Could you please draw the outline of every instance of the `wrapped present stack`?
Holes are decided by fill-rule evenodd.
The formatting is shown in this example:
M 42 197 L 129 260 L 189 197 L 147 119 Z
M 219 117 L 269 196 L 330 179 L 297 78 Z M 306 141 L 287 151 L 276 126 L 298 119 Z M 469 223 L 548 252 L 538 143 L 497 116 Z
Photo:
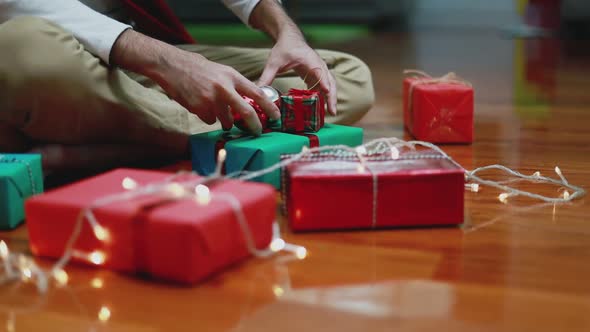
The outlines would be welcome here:
M 363 130 L 360 128 L 329 124 L 324 125 L 325 107 L 324 100 L 317 91 L 291 89 L 288 94 L 281 96 L 281 113 L 282 119 L 280 129 L 267 129 L 262 135 L 255 137 L 237 128 L 227 131 L 221 130 L 190 136 L 193 168 L 198 174 L 209 175 L 215 171 L 217 162 L 217 153 L 222 149 L 226 149 L 227 157 L 224 167 L 224 174 L 232 174 L 256 171 L 270 166 L 279 162 L 281 155 L 297 153 L 301 151 L 303 147 L 314 147 L 328 145 L 345 145 L 353 147 L 362 144 Z M 280 188 L 280 170 L 259 177 L 253 180 L 272 184 L 276 189 Z
M 229 180 L 219 180 L 207 183 L 200 177 L 193 174 L 177 175 L 162 172 L 127 169 L 119 169 L 30 198 L 26 203 L 27 223 L 31 250 L 35 255 L 54 258 L 63 257 L 69 239 L 81 214 L 88 220 L 99 221 L 93 226 L 84 222 L 79 236 L 73 245 L 72 259 L 85 264 L 98 265 L 120 271 L 146 274 L 159 279 L 184 283 L 195 283 L 251 255 L 251 245 L 258 249 L 267 248 L 272 239 L 272 226 L 275 219 L 276 198 L 274 189 L 269 185 Z M 180 199 L 182 191 L 202 193 L 195 199 Z M 234 211 L 239 204 L 240 213 Z M 245 218 L 245 225 L 240 224 Z
M 435 143 L 469 143 L 473 142 L 474 120 L 474 93 L 471 84 L 452 73 L 436 78 L 420 71 L 409 70 L 404 73 L 415 75 L 405 78 L 403 84 L 403 99 L 404 123 L 409 133 L 419 140 Z
M 382 153 L 359 157 L 355 154 L 329 153 L 313 153 L 287 165 L 283 170 L 283 201 L 290 228 L 294 231 L 349 229 L 367 229 L 387 227 L 451 225 L 462 224 L 463 217 L 464 170 L 437 152 L 424 152 L 408 151 L 403 153 Z
M 25 219 L 24 208 L 24 202 L 28 197 L 43 192 L 43 180 L 41 158 L 40 154 L 0 154 L 0 230 L 13 229 L 17 227 Z

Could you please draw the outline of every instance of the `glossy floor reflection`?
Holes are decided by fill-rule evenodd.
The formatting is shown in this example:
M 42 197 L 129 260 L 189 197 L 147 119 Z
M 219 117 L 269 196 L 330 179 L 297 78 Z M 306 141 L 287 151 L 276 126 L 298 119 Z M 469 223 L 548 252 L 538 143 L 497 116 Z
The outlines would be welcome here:
M 30 286 L 0 288 L 0 331 L 337 331 L 590 331 L 590 228 L 587 198 L 565 205 L 540 204 L 529 200 L 510 200 L 507 205 L 497 201 L 498 192 L 483 187 L 480 193 L 466 193 L 466 220 L 462 228 L 404 229 L 372 231 L 291 234 L 285 230 L 286 240 L 307 246 L 310 255 L 303 261 L 249 260 L 195 287 L 187 288 L 152 282 L 110 272 L 73 266 L 69 268 L 70 282 L 68 288 L 52 289 L 46 297 L 40 299 Z M 590 180 L 590 95 L 587 91 L 590 81 L 590 65 L 587 43 L 555 40 L 506 40 L 496 31 L 439 30 L 377 36 L 342 45 L 318 45 L 355 53 L 372 67 L 377 94 L 377 107 L 359 124 L 365 128 L 367 139 L 385 136 L 403 137 L 401 103 L 402 69 L 415 68 L 439 75 L 452 71 L 472 82 L 476 93 L 476 139 L 472 146 L 443 146 L 444 150 L 468 169 L 488 164 L 498 163 L 529 173 L 551 174 L 558 164 L 570 182 L 587 188 Z M 27 250 L 26 230 L 22 227 L 16 231 L 0 235 L 13 250 Z M 523 184 L 523 188 L 559 195 L 558 188 Z

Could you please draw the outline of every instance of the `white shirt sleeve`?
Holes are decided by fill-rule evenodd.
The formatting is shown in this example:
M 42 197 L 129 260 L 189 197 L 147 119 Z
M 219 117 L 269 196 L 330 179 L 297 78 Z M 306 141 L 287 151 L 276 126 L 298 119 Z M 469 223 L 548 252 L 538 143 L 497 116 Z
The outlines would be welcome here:
M 108 63 L 111 50 L 116 40 L 123 31 L 131 27 L 99 13 L 95 11 L 76 0 L 0 0 L 0 24 L 12 18 L 20 16 L 32 16 L 44 18 L 57 24 L 74 35 L 85 47 L 89 52 L 101 58 L 104 62 Z
M 229 9 L 247 25 L 249 25 L 249 18 L 252 12 L 256 6 L 261 0 L 222 0 L 225 6 Z

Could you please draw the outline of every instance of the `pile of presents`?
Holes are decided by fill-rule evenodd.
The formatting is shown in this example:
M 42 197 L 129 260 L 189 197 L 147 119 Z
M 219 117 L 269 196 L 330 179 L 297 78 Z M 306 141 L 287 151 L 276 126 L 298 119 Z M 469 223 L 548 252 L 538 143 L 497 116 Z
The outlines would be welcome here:
M 283 212 L 293 232 L 344 229 L 356 230 L 386 227 L 451 225 L 463 223 L 464 171 L 449 160 L 429 151 L 402 151 L 398 154 L 372 154 L 357 148 L 364 142 L 361 128 L 324 123 L 325 103 L 318 91 L 293 90 L 280 97 L 281 123 L 271 126 L 260 136 L 252 136 L 237 128 L 198 134 L 191 137 L 193 173 L 176 176 L 162 171 L 118 169 L 43 193 L 42 156 L 33 154 L 0 154 L 0 230 L 14 229 L 26 219 L 32 253 L 38 256 L 60 258 L 81 211 L 94 204 L 93 215 L 110 237 L 106 240 L 98 238 L 89 225 L 85 224 L 75 245 L 77 250 L 89 253 L 99 251 L 105 255 L 99 265 L 119 271 L 146 273 L 160 279 L 184 283 L 194 283 L 250 255 L 252 245 L 260 249 L 268 246 L 273 236 L 273 223 L 277 220 L 276 190 L 282 193 Z M 409 133 L 420 140 L 436 143 L 470 143 L 473 139 L 473 89 L 467 84 L 458 83 L 453 77 L 433 78 L 423 76 L 406 78 L 403 85 L 404 121 Z M 191 190 L 210 193 L 212 198 L 203 204 L 190 199 L 170 199 L 169 193 L 158 192 L 97 205 L 101 199 L 147 187 L 156 183 L 167 183 L 171 187 L 199 183 Z M 247 181 L 223 178 L 208 182 L 210 174 L 245 174 L 265 169 L 300 153 L 302 149 L 335 145 L 351 147 L 357 153 L 333 153 L 327 151 L 308 154 Z M 223 165 L 218 165 L 218 155 L 223 149 L 225 158 Z M 89 264 L 98 263 L 80 257 L 75 259 Z M 233 200 L 215 200 L 224 195 L 230 195 Z M 244 237 L 243 220 L 251 237 Z M 241 213 L 234 213 L 237 203 Z

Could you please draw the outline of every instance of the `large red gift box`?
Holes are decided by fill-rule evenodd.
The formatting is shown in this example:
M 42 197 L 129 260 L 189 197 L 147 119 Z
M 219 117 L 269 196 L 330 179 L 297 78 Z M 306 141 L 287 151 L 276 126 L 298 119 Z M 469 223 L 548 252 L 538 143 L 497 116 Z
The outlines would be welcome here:
M 240 203 L 256 247 L 262 249 L 268 246 L 272 238 L 272 227 L 276 214 L 276 200 L 274 187 L 264 184 L 225 180 L 210 184 L 211 199 L 207 205 L 201 205 L 194 199 L 173 200 L 168 194 L 151 194 L 101 206 L 92 210 L 98 222 L 110 235 L 106 241 L 99 241 L 89 224 L 85 223 L 74 247 L 79 254 L 72 256 L 74 260 L 91 265 L 93 260 L 92 253 L 100 253 L 104 260 L 103 266 L 115 270 L 147 274 L 156 278 L 183 283 L 194 283 L 250 255 L 243 232 L 238 223 L 236 214 L 230 203 L 217 197 L 230 195 Z M 58 258 L 64 254 L 65 245 L 73 231 L 76 220 L 82 209 L 102 198 L 127 191 L 123 187 L 124 181 L 134 180 L 139 186 L 160 184 L 174 175 L 164 172 L 128 169 L 118 169 L 29 199 L 26 203 L 26 212 L 31 251 L 38 256 Z M 185 175 L 175 181 L 197 181 L 200 177 L 191 174 Z
M 327 154 L 317 154 L 304 157 L 299 161 L 290 164 L 283 169 L 283 200 L 290 227 L 294 231 L 369 228 L 408 226 L 454 225 L 463 223 L 464 191 L 464 173 L 462 169 L 438 154 L 422 152 L 408 152 L 400 155 L 397 160 L 385 155 L 367 157 L 364 167 L 355 157 L 346 157 Z
M 404 125 L 416 139 L 434 143 L 473 143 L 474 121 L 474 92 L 471 86 L 455 80 L 444 80 L 426 77 L 406 77 L 403 82 L 403 95 Z

